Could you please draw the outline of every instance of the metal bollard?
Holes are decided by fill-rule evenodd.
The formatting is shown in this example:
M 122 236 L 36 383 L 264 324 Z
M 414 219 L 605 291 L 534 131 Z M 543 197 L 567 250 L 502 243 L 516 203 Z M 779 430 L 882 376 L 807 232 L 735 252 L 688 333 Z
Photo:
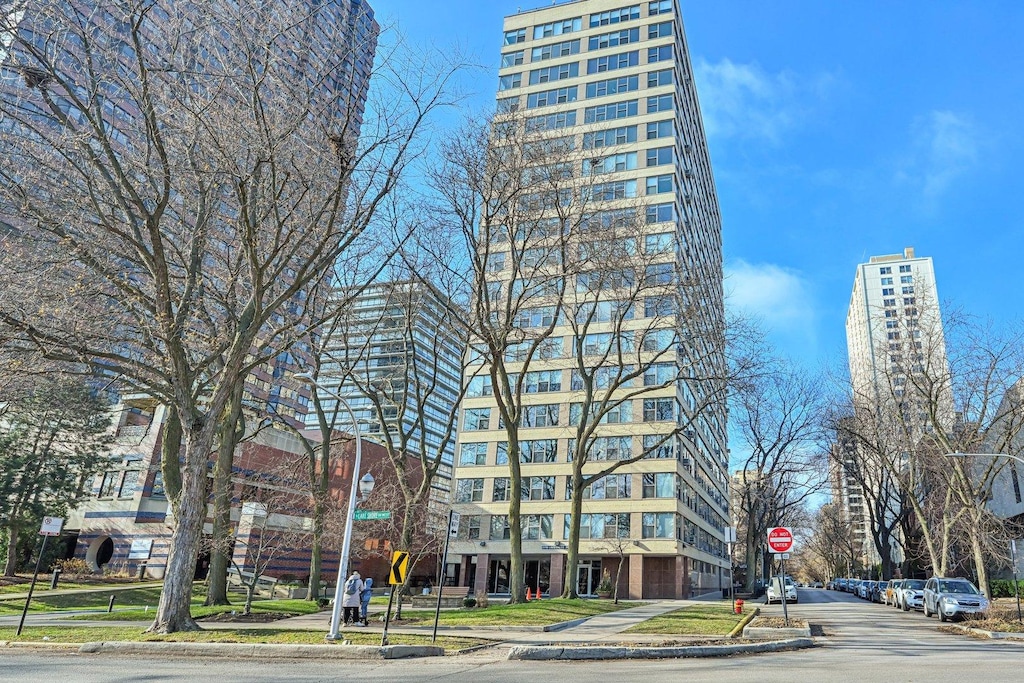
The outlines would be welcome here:
M 108 606 L 107 613 L 112 613 L 115 600 L 115 595 L 111 595 L 109 601 Z
M 59 579 L 61 573 L 60 569 L 54 569 L 52 574 L 50 586 L 50 590 L 55 590 L 57 587 Z

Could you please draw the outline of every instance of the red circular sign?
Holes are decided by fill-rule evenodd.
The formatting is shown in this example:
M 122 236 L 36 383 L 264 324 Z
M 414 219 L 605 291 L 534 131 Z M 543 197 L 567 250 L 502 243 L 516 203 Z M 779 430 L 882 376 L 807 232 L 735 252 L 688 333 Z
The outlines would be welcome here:
M 775 553 L 785 553 L 790 551 L 793 545 L 793 537 L 790 529 L 783 527 L 769 528 L 768 535 L 768 545 L 770 550 Z

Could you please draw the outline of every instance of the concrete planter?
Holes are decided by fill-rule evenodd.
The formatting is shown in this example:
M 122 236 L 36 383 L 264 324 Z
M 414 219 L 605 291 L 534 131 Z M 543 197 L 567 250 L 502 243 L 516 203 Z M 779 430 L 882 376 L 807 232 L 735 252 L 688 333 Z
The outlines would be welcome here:
M 810 626 L 802 627 L 791 627 L 787 628 L 769 627 L 760 627 L 756 626 L 757 620 L 755 619 L 752 624 L 744 627 L 742 635 L 743 639 L 758 640 L 777 640 L 799 638 L 811 638 Z
M 308 587 L 292 587 L 290 586 L 285 588 L 287 599 L 305 599 L 308 591 Z

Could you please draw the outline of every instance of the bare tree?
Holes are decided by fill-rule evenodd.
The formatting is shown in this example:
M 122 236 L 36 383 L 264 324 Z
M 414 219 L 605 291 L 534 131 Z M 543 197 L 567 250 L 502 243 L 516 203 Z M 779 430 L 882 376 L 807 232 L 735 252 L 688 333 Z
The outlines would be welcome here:
M 785 524 L 792 513 L 799 510 L 808 499 L 821 490 L 827 480 L 827 458 L 822 444 L 826 399 L 819 379 L 780 360 L 765 366 L 763 373 L 733 383 L 732 412 L 742 442 L 736 449 L 745 454 L 738 461 L 736 480 L 740 525 L 745 531 L 744 540 L 747 569 L 747 589 L 752 591 L 759 551 L 765 542 L 768 527 Z
M 0 172 L 4 219 L 21 232 L 6 241 L 0 306 L 0 338 L 56 359 L 86 363 L 172 405 L 183 449 L 181 465 L 171 437 L 162 462 L 175 521 L 164 587 L 152 629 L 163 633 L 197 628 L 189 613 L 192 580 L 205 512 L 206 467 L 222 415 L 255 352 L 286 349 L 298 335 L 282 311 L 302 304 L 303 289 L 327 276 L 338 257 L 376 231 L 386 231 L 397 211 L 379 211 L 390 202 L 397 207 L 403 172 L 421 149 L 417 139 L 429 114 L 443 104 L 450 68 L 439 70 L 392 55 L 373 73 L 381 86 L 360 136 L 360 109 L 336 80 L 373 47 L 346 33 L 347 22 L 334 20 L 335 3 L 229 2 L 155 2 L 151 0 L 95 0 L 89 4 L 28 1 L 21 25 L 3 27 L 14 36 L 0 84 L 0 138 L 7 160 Z

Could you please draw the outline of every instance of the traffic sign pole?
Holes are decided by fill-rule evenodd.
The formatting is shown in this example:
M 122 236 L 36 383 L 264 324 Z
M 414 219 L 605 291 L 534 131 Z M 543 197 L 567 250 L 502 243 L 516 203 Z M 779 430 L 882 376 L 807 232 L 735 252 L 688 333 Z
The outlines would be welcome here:
M 784 554 L 780 560 L 782 576 L 782 600 L 785 623 L 786 627 L 789 627 L 788 609 L 788 601 L 786 595 L 786 584 L 785 561 L 785 557 Z
M 43 535 L 43 541 L 35 567 L 33 577 L 16 633 L 17 637 L 21 635 L 29 606 L 34 591 L 42 559 L 44 555 L 49 535 Z
M 392 607 L 395 593 L 404 585 L 406 577 L 408 564 L 408 552 L 404 551 L 394 551 L 392 554 L 391 568 L 389 574 L 389 582 L 391 588 L 381 643 L 382 647 L 388 645 L 388 633 L 390 622 Z
M 448 548 L 450 540 L 453 535 L 457 535 L 460 519 L 460 515 L 453 510 L 449 510 L 448 531 L 446 536 L 442 559 L 440 577 L 432 636 L 432 642 L 436 642 L 440 608 L 446 572 Z

